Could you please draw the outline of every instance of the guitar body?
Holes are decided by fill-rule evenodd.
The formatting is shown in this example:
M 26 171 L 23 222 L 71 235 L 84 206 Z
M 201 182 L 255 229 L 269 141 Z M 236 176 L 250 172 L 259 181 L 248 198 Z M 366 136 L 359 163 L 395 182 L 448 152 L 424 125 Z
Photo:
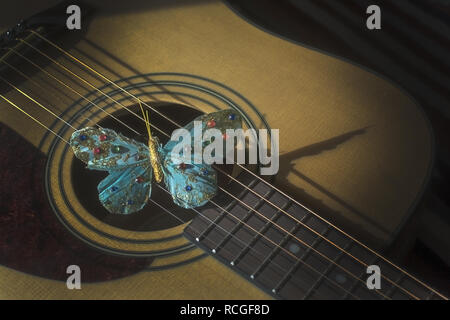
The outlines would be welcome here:
M 270 182 L 334 223 L 379 249 L 389 245 L 410 215 L 426 184 L 431 166 L 433 141 L 430 127 L 419 107 L 407 94 L 387 80 L 348 62 L 279 38 L 263 31 L 241 18 L 220 1 L 172 1 L 130 1 L 116 6 L 108 1 L 91 1 L 96 10 L 89 22 L 83 22 L 81 40 L 73 43 L 71 32 L 58 43 L 66 50 L 114 80 L 121 79 L 120 86 L 129 86 L 134 94 L 142 94 L 149 103 L 170 103 L 208 112 L 233 106 L 241 111 L 256 128 L 280 129 L 280 171 Z M 99 219 L 81 199 L 73 169 L 75 159 L 42 128 L 1 100 L 2 111 L 0 121 L 37 149 L 46 160 L 42 168 L 43 194 L 68 234 L 89 247 L 110 255 L 150 259 L 147 268 L 110 281 L 106 279 L 82 283 L 82 290 L 68 290 L 64 281 L 6 265 L 0 268 L 0 298 L 77 298 L 200 299 L 265 299 L 271 297 L 198 248 L 192 248 L 189 241 L 181 235 L 188 222 L 159 228 L 121 228 L 120 222 Z M 34 71 L 29 77 L 37 83 L 25 81 L 18 87 L 25 91 L 37 93 L 35 98 L 66 119 L 72 118 L 80 122 L 84 103 L 71 91 L 63 95 L 53 94 L 42 72 Z M 25 97 L 9 92 L 9 97 L 46 124 L 55 123 L 55 117 L 30 103 Z M 64 55 L 56 59 L 78 74 L 82 74 Z M 55 64 L 43 64 L 45 70 L 57 75 Z M 104 85 L 98 79 L 83 73 L 96 87 Z M 124 98 L 110 86 L 104 89 L 119 99 Z M 130 98 L 123 100 L 124 105 L 136 105 Z M 93 116 L 93 121 L 101 121 L 103 116 L 99 114 Z M 55 124 L 54 131 L 62 130 L 61 124 Z M 37 84 L 50 90 L 42 93 Z M 81 220 L 74 219 L 75 211 Z

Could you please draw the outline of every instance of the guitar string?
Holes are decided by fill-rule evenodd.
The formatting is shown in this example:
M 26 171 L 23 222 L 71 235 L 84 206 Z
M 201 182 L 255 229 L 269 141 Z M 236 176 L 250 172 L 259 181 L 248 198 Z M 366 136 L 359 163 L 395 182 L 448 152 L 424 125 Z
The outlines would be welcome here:
M 431 287 L 392 262 L 364 244 L 328 221 L 287 194 L 263 179 L 247 168 L 238 164 L 241 168 L 270 187 L 274 189 L 324 222 L 367 250 L 392 266 L 437 295 L 446 300 L 447 298 Z M 104 76 L 70 54 L 43 36 L 33 30 L 28 30 L 36 35 L 71 58 L 92 71 L 117 87 L 126 92 L 131 96 L 135 96 L 120 87 L 109 79 Z M 361 261 L 347 252 L 342 248 L 333 243 L 331 244 L 348 255 L 362 263 Z M 162 114 L 159 114 L 175 125 L 176 123 Z M 382 275 L 386 279 L 393 284 L 407 292 L 389 279 Z M 260 195 L 251 190 L 254 194 Z M 146 104 L 147 107 L 152 108 Z M 298 220 L 294 217 L 293 219 Z
M 263 179 L 244 166 L 236 164 L 258 179 L 262 181 L 267 185 L 273 188 L 321 220 L 346 236 L 367 250 L 391 265 L 423 286 L 441 297 L 445 299 L 447 298 L 438 292 L 393 263 L 357 240 L 329 222 L 316 213 L 314 212 L 280 190 Z M 67 52 L 52 42 L 33 30 L 28 30 L 71 58 L 106 80 L 111 83 L 122 91 L 137 99 L 134 95 L 125 90 L 107 78 Z M 363 265 L 368 266 L 366 264 L 355 257 L 339 246 L 330 241 L 311 228 L 310 230 L 319 236 Z M 390 283 L 399 288 L 406 293 L 411 294 L 411 293 L 383 275 L 381 276 L 390 282 Z M 160 113 L 144 102 L 142 103 L 174 124 L 178 125 L 177 123 Z M 260 197 L 262 197 L 251 189 L 250 191 Z M 301 223 L 297 218 L 290 217 L 300 223 Z M 288 215 L 288 213 L 281 209 L 281 211 Z M 276 208 L 278 206 L 271 204 Z M 267 198 L 265 201 L 269 203 Z M 239 184 L 241 182 L 236 180 Z M 231 178 L 235 180 L 233 176 Z
M 447 299 L 447 298 L 420 280 L 413 276 L 403 269 L 393 263 L 382 255 L 371 249 L 322 217 L 283 192 L 244 166 L 237 164 L 240 167 L 270 187 L 276 190 L 289 199 L 315 216 L 352 240 L 356 243 L 394 267 L 429 290 L 440 296 L 442 298 Z M 111 80 L 106 77 L 66 51 L 45 37 L 33 30 L 27 30 L 29 31 L 43 40 L 70 58 L 115 86 L 115 87 L 139 101 L 136 96 L 121 87 Z M 309 230 L 352 258 L 361 264 L 367 267 L 368 265 L 322 235 L 314 230 L 305 225 Z M 180 125 L 155 109 L 146 103 L 141 101 L 148 108 L 149 108 L 170 122 L 180 127 Z M 278 207 L 267 199 L 263 200 L 265 201 L 293 219 L 298 223 L 302 224 L 302 222 L 291 215 L 284 210 Z M 381 276 L 387 280 L 392 284 L 406 293 L 413 296 L 413 294 L 393 281 L 382 274 Z M 230 176 L 232 179 L 246 187 L 246 186 L 236 179 Z M 251 192 L 263 199 L 259 194 L 250 189 Z M 222 174 L 226 174 L 224 171 Z
M 40 121 L 28 113 L 11 101 L 11 100 L 0 94 L 0 97 L 17 109 L 26 115 L 44 128 L 52 133 L 67 144 L 70 145 L 68 141 L 55 132 Z M 204 218 L 209 221 L 214 225 L 223 230 L 232 237 L 233 237 L 243 244 L 245 248 L 246 243 L 234 234 L 233 234 L 194 208 L 191 209 Z M 327 279 L 338 287 L 357 299 L 359 298 L 330 279 L 325 275 L 316 270 L 304 261 L 298 260 L 312 270 Z M 308 288 L 310 286 L 303 280 L 294 275 L 290 278 L 305 284 Z M 273 260 L 271 260 L 272 266 L 277 266 L 284 274 L 286 270 Z M 251 250 L 257 253 L 263 257 L 262 262 L 264 262 L 265 255 L 260 252 L 253 247 L 247 246 Z M 185 222 L 175 215 L 168 210 L 164 208 L 164 210 L 168 212 L 173 216 L 184 224 Z M 158 184 L 156 184 L 158 187 L 170 195 L 170 192 Z M 221 207 L 217 204 L 213 202 L 218 208 L 224 212 L 229 212 L 225 209 Z M 242 260 L 239 262 L 243 264 L 251 268 L 249 264 Z M 40 106 L 35 100 L 29 97 L 29 95 L 24 95 L 28 98 Z M 232 252 L 223 247 L 220 249 L 228 252 L 232 254 Z M 161 205 L 152 199 L 150 200 L 160 207 L 162 207 Z M 244 222 L 236 218 L 240 222 L 244 225 L 248 227 Z M 319 289 L 313 289 L 312 292 L 317 292 Z M 200 233 L 191 226 L 191 228 L 195 231 L 200 234 Z M 62 121 L 67 124 L 69 124 L 64 120 L 59 119 Z M 261 277 L 263 274 L 258 275 Z M 268 267 L 272 267 L 269 264 Z M 214 243 L 211 239 L 210 241 Z
M 136 117 L 140 119 L 143 119 L 133 112 L 129 111 L 127 106 L 124 105 L 108 95 L 104 93 L 99 89 L 88 81 L 80 77 L 64 66 L 50 57 L 40 50 L 36 48 L 30 44 L 24 41 L 23 43 L 27 45 L 31 48 L 35 50 L 40 54 L 47 58 L 48 59 L 53 63 L 72 75 L 98 92 L 106 96 L 114 102 L 132 114 Z M 134 132 L 139 135 L 141 135 L 141 134 L 127 125 L 125 124 L 126 127 Z M 117 121 L 118 121 L 122 124 L 124 123 L 115 117 L 112 117 Z M 11 50 L 15 53 L 17 53 L 17 51 L 11 48 L 8 48 Z M 157 128 L 155 128 L 159 131 L 161 129 Z M 28 58 L 25 60 L 30 61 Z M 19 55 L 22 56 L 23 58 L 23 55 Z
M 52 133 L 63 141 L 67 143 L 68 143 L 67 140 L 66 140 L 54 131 L 46 126 L 40 121 L 36 118 L 25 111 L 17 106 L 17 105 L 11 102 L 11 101 L 1 94 L 0 95 L 1 99 L 2 98 L 18 110 L 26 115 L 37 123 L 45 128 L 46 128 Z
M 309 229 L 313 232 L 320 236 L 328 242 L 334 245 L 334 244 L 327 239 L 325 238 L 320 234 L 319 234 L 312 229 L 305 225 L 305 227 Z M 278 207 L 274 205 L 269 201 L 275 208 L 281 209 L 281 211 L 285 211 L 283 209 L 279 208 Z M 230 177 L 241 184 L 242 184 L 241 182 L 235 179 L 233 178 L 235 177 Z M 391 281 L 390 280 L 390 279 L 385 278 L 388 280 L 395 285 L 397 285 Z M 250 189 L 250 191 L 256 194 L 253 190 Z M 261 197 L 258 193 L 257 195 L 260 197 Z M 340 248 L 342 250 L 338 245 L 337 248 Z M 363 264 L 360 260 L 359 262 Z M 267 199 L 263 199 L 266 200 L 267 202 Z M 354 258 L 356 257 L 351 256 Z M 398 285 L 397 287 L 399 287 Z
M 12 106 L 20 111 L 25 114 L 44 128 L 52 133 L 67 144 L 69 144 L 68 141 L 63 138 L 58 134 L 49 128 L 44 124 L 19 107 L 10 100 L 4 96 L 0 94 L 1 99 L 2 98 Z M 168 210 L 163 207 L 158 203 L 152 199 L 149 199 L 153 202 L 177 219 L 184 224 L 186 222 L 182 220 L 174 214 Z M 225 229 L 219 225 L 217 223 L 217 226 L 236 238 L 236 239 L 240 241 L 245 245 L 245 243 L 240 239 L 236 236 L 232 234 Z M 213 221 L 199 212 L 197 211 L 198 215 L 199 214 L 206 219 L 214 223 Z M 274 265 L 279 267 L 280 268 L 282 272 L 283 272 L 287 271 L 283 269 L 279 265 L 275 263 Z M 255 248 L 249 248 L 255 251 L 257 253 L 262 255 L 263 254 L 259 252 L 254 249 Z M 231 253 L 230 251 L 225 248 L 222 249 Z M 201 233 L 196 230 L 191 226 L 192 229 L 199 233 Z M 165 192 L 169 192 L 168 191 L 161 187 Z M 249 265 L 244 262 L 242 263 L 250 267 Z M 297 279 L 301 281 L 303 280 L 299 279 Z M 64 121 L 66 124 L 68 123 Z
M 320 252 L 312 248 L 312 250 L 326 259 L 331 262 L 335 264 L 351 276 L 360 281 L 364 282 L 344 268 L 337 264 L 333 261 L 324 255 Z M 299 221 L 301 224 L 314 233 L 315 233 L 324 239 L 328 242 L 334 245 L 334 244 L 320 234 L 315 231 L 308 226 Z M 262 215 L 258 212 L 252 208 L 251 207 L 252 210 L 267 220 L 285 232 L 290 233 L 271 221 L 263 215 Z M 285 213 L 286 213 L 284 210 L 278 207 L 271 202 L 264 198 L 261 198 L 264 200 L 269 203 L 274 207 L 280 210 Z M 235 178 L 231 176 L 229 177 L 238 182 L 242 185 L 244 185 L 243 184 Z M 295 238 L 300 242 L 304 244 L 305 243 L 301 240 L 294 236 L 293 237 Z M 396 286 L 399 287 L 398 285 L 385 277 L 390 282 Z M 357 261 L 366 266 L 368 265 L 360 261 Z M 225 190 L 224 191 L 232 196 L 230 193 Z M 250 191 L 256 194 L 253 190 L 250 189 Z M 218 168 L 215 168 L 219 170 L 217 171 L 223 171 Z M 261 197 L 258 193 L 257 196 Z M 88 83 L 82 79 L 85 83 Z M 292 216 L 288 214 L 291 218 L 292 218 Z M 69 72 L 73 74 L 70 70 Z M 79 78 L 81 77 L 76 76 Z M 340 248 L 339 246 L 336 247 Z M 406 292 L 403 288 L 402 289 Z M 295 217 L 294 220 L 296 220 Z M 50 59 L 49 57 L 47 56 Z
M 222 229 L 225 233 L 231 235 L 229 236 L 234 237 L 239 241 L 245 246 L 245 242 L 237 237 L 227 230 L 219 225 L 220 224 L 215 224 L 215 222 L 199 212 L 196 208 L 191 208 L 204 218 L 211 222 L 213 224 Z M 151 198 L 148 199 L 155 204 L 163 210 L 177 219 L 183 224 L 187 223 L 175 215 L 166 208 L 155 201 Z M 310 287 L 310 285 L 306 283 L 303 279 L 299 278 L 294 278 L 308 287 Z M 250 268 L 251 270 L 251 265 L 242 260 L 241 259 L 240 263 Z M 220 249 L 227 252 L 232 256 L 233 252 L 225 248 Z M 171 194 L 164 188 L 158 184 L 156 185 L 167 193 Z M 211 242 L 217 247 L 220 243 L 220 241 L 217 243 L 210 239 Z M 197 230 L 192 226 L 189 227 L 199 234 L 202 233 Z M 282 271 L 285 272 L 279 264 L 275 263 L 275 266 L 279 266 Z M 313 289 L 312 292 L 318 293 L 318 289 Z M 255 248 L 249 248 L 251 249 L 258 253 Z M 260 260 L 257 257 L 258 261 L 264 262 L 264 259 Z M 361 300 L 358 297 L 354 296 L 357 300 Z M 269 278 L 267 274 L 266 279 Z
M 41 90 L 41 92 L 50 92 L 51 95 L 61 103 L 61 105 L 66 105 L 67 101 L 65 101 L 52 90 L 47 90 L 47 88 L 43 87 L 40 83 L 33 79 L 29 77 L 24 73 L 20 70 L 8 62 L 4 59 L 0 61 L 2 62 L 17 73 L 26 80 L 30 82 Z M 89 122 L 93 122 L 93 120 L 89 118 L 87 118 Z
M 70 145 L 68 141 L 63 138 L 44 124 L 18 106 L 10 100 L 4 96 L 0 94 L 0 97 L 3 99 L 15 108 L 25 114 L 37 123 L 66 143 Z M 150 198 L 150 200 L 164 210 L 177 219 L 183 224 L 187 223 L 171 212 L 158 203 L 154 200 Z M 206 219 L 213 223 L 213 221 L 207 217 L 200 213 L 200 212 L 193 208 L 197 213 Z M 224 228 L 217 224 L 217 226 L 224 230 L 224 231 L 232 236 L 234 236 Z M 250 248 L 257 253 L 261 254 L 264 258 L 263 254 L 257 251 L 253 248 Z M 251 266 L 243 261 L 240 263 L 244 264 L 249 267 Z M 169 192 L 158 184 L 156 184 L 166 192 Z M 240 241 L 245 245 L 243 241 L 235 236 L 236 239 Z M 223 250 L 232 253 L 232 252 L 223 247 Z M 297 279 L 301 282 L 304 282 L 305 285 L 307 285 L 302 279 Z M 201 233 L 196 230 L 191 226 L 191 228 L 198 233 Z M 282 267 L 275 263 L 274 266 Z M 285 272 L 287 270 L 281 269 L 282 272 Z M 68 124 L 65 120 L 64 123 Z M 318 292 L 315 289 L 314 292 Z
M 355 257 L 351 254 L 322 235 L 288 213 L 283 209 L 278 207 L 269 200 L 264 198 L 253 190 L 248 189 L 253 193 L 275 208 L 279 210 L 289 217 L 329 243 L 345 253 L 352 258 L 367 268 L 368 265 Z M 29 44 L 24 40 L 18 39 L 50 60 L 54 62 L 68 72 L 72 74 L 98 91 L 110 98 L 110 96 L 102 92 L 90 83 L 72 72 L 51 58 L 40 50 Z M 359 281 L 364 282 L 356 276 L 314 248 L 310 248 L 314 251 L 329 261 L 336 265 L 351 276 Z M 392 284 L 408 294 L 416 298 L 414 295 L 402 287 L 385 276 L 381 275 Z M 253 209 L 253 211 L 281 230 L 289 234 L 289 232 L 268 219 L 268 218 Z M 226 175 L 246 188 L 247 188 L 244 184 L 219 168 L 215 169 Z M 133 94 L 129 93 L 120 87 L 116 85 L 122 91 L 127 93 L 134 98 L 137 99 Z M 295 236 L 290 234 L 293 237 L 298 241 L 309 247 L 309 246 Z M 109 81 L 111 81 L 88 66 L 88 68 Z M 77 60 L 79 63 L 84 64 L 69 54 L 65 53 L 70 57 Z M 155 111 L 152 107 L 148 106 L 145 102 L 141 102 L 152 110 Z M 176 123 L 165 116 L 163 117 L 176 124 Z M 64 52 L 62 48 L 56 47 L 58 48 Z M 258 178 L 262 181 L 266 182 L 259 177 Z M 225 190 L 224 191 L 233 196 Z M 138 101 L 142 101 L 139 98 Z M 116 102 L 113 98 L 112 100 Z M 250 171 L 246 168 L 247 171 Z
M 31 116 L 27 113 L 20 109 L 19 107 L 3 96 L 0 95 L 2 98 L 11 104 L 16 108 L 20 110 L 34 120 L 39 124 L 52 132 L 49 128 L 35 118 Z M 245 245 L 246 243 L 226 230 L 218 224 L 215 223 L 206 217 L 196 210 L 194 210 L 202 216 L 210 221 L 215 225 L 224 230 L 232 236 L 233 236 L 239 241 Z M 223 211 L 228 213 L 234 217 L 240 222 L 242 222 L 244 226 L 246 226 L 257 232 L 257 231 L 244 223 L 233 215 L 228 211 L 217 204 L 215 202 L 211 201 L 216 206 Z M 299 261 L 312 270 L 316 272 L 320 275 L 329 280 L 334 282 L 326 276 L 322 274 L 316 270 L 308 264 L 302 261 Z M 348 291 L 344 288 L 336 284 L 338 287 L 358 299 L 355 295 Z M 287 272 L 282 267 L 272 260 L 271 262 L 277 266 L 282 270 L 280 271 Z M 264 255 L 253 248 L 249 246 L 249 248 L 260 254 L 264 257 Z M 157 184 L 156 184 L 166 192 L 170 194 L 169 192 Z M 61 139 L 68 143 L 65 139 L 58 135 Z M 276 245 L 274 242 L 267 238 L 271 242 Z M 26 97 L 30 99 L 30 97 L 26 95 Z M 64 121 L 67 125 L 67 121 L 61 120 Z M 42 105 L 37 103 L 40 107 Z M 36 101 L 32 100 L 32 101 L 36 103 Z M 313 290 L 314 293 L 317 290 Z M 261 235 L 265 237 L 262 233 Z M 226 250 L 225 248 L 220 248 Z
M 20 93 L 32 101 L 37 104 L 43 109 L 51 114 L 59 120 L 63 122 L 74 130 L 78 130 L 76 128 L 49 109 L 36 100 L 26 93 L 20 89 L 16 87 L 7 80 L 1 76 L 0 75 L 0 80 L 4 81 L 6 83 L 12 87 Z
M 87 98 L 82 94 L 78 91 L 74 89 L 40 66 L 12 48 L 7 49 L 13 52 L 38 69 L 49 77 L 53 79 L 63 86 L 71 91 L 95 107 L 99 110 L 107 114 L 107 115 L 127 128 L 131 131 L 139 135 L 141 134 L 135 130 L 119 119 L 112 114 L 100 107 L 92 101 Z M 15 68 L 10 64 L 4 60 L 1 61 L 6 64 L 16 70 L 20 74 L 29 80 L 34 81 L 29 77 L 24 74 Z M 89 122 L 93 122 L 92 120 L 88 118 Z M 96 126 L 100 127 L 97 123 Z
M 69 126 L 76 130 L 72 125 L 57 115 L 34 99 L 26 93 L 13 85 L 10 81 L 1 76 L 0 75 L 0 80 L 1 80 L 32 101 L 39 105 L 45 110 Z M 44 93 L 48 90 L 35 80 L 31 78 L 17 68 L 12 65 L 6 61 L 2 59 L 1 63 L 3 63 L 20 75 L 25 79 L 41 89 Z M 61 81 L 59 82 L 67 88 L 72 90 L 100 110 L 115 118 L 114 116 L 101 108 L 97 105 L 91 101 L 69 86 Z M 86 120 L 101 129 L 103 128 L 99 124 L 94 122 L 89 116 L 85 116 Z M 57 99 L 63 103 L 65 103 L 61 98 L 54 93 L 54 91 L 50 91 L 53 96 Z M 78 118 L 73 121 L 81 125 L 82 123 Z M 49 73 L 43 69 L 40 70 L 46 73 L 50 76 L 54 76 Z M 23 55 L 22 58 L 27 59 Z M 27 62 L 33 63 L 31 60 Z M 56 77 L 54 79 L 60 81 Z M 130 126 L 129 130 L 133 130 Z M 119 122 L 121 120 L 116 118 Z M 16 53 L 21 56 L 17 51 Z M 123 122 L 122 124 L 126 126 Z
M 263 218 L 276 227 L 292 237 L 305 246 L 321 256 L 342 270 L 353 278 L 365 285 L 365 281 L 361 279 L 332 259 L 331 259 L 303 241 L 265 216 L 241 201 L 226 190 L 221 187 L 218 187 L 223 191 L 231 196 L 237 201 L 242 203 Z M 62 68 L 94 89 L 107 97 L 124 108 L 142 121 L 145 121 L 130 110 L 124 105 L 111 97 L 96 87 L 86 80 L 77 75 L 66 67 L 57 62 L 46 54 L 33 46 L 22 39 L 17 39 L 22 42 Z M 215 167 L 218 171 L 236 181 L 239 181 L 216 166 Z M 170 137 L 168 134 L 154 125 L 151 126 L 168 137 Z M 284 210 L 269 202 L 268 203 L 281 212 L 286 213 Z M 311 231 L 312 229 L 301 221 L 297 219 L 297 223 L 301 224 Z M 296 256 L 291 254 L 290 252 L 283 248 L 284 251 L 291 255 L 296 259 Z M 245 188 L 254 193 L 253 191 L 243 184 L 239 183 Z M 262 199 L 267 202 L 268 200 L 257 194 Z M 378 291 L 376 291 L 379 295 L 386 296 Z M 322 238 L 328 240 L 318 233 L 317 234 Z M 138 99 L 139 102 L 145 103 Z M 414 295 L 410 294 L 412 296 L 417 299 Z M 154 111 L 155 109 L 148 107 Z M 134 94 L 132 98 L 135 98 Z
M 301 259 L 295 258 L 295 259 L 303 264 L 314 272 L 318 273 L 322 277 L 323 277 L 342 290 L 359 300 L 361 299 L 352 293 L 331 279 L 323 273 L 315 269 L 307 263 L 302 261 Z M 233 216 L 237 221 L 237 223 L 241 223 L 248 228 L 252 230 L 256 233 L 261 235 L 275 245 L 275 249 L 278 245 L 259 232 L 255 229 L 238 218 L 225 209 L 221 207 L 216 203 L 214 201 L 210 200 L 217 207 Z M 191 208 L 203 217 L 207 219 L 214 225 L 221 228 L 223 230 L 228 234 L 233 237 L 233 236 L 240 242 L 244 245 L 244 248 L 248 247 L 250 249 L 254 249 L 242 240 L 235 236 L 217 223 L 203 215 L 195 208 Z M 305 283 L 309 289 L 311 286 L 304 281 L 300 276 L 300 275 L 296 278 L 293 274 L 290 279 L 297 279 L 301 282 Z M 230 252 L 232 257 L 233 253 L 229 250 L 226 250 L 225 247 L 218 242 L 215 247 L 218 248 L 220 245 L 220 250 L 224 250 Z M 277 263 L 273 259 L 269 259 L 269 263 L 268 266 L 270 266 L 270 263 L 277 265 L 284 272 L 286 271 Z M 170 195 L 170 192 L 159 184 L 156 184 L 158 187 Z M 260 253 L 263 258 L 262 262 L 263 264 L 266 257 L 264 254 Z M 242 263 L 244 259 L 239 259 L 238 263 Z M 318 288 L 311 291 L 313 292 L 317 292 Z M 255 280 L 256 278 L 251 276 L 251 280 Z M 260 276 L 264 273 L 259 273 L 258 276 Z M 273 250 L 271 247 L 271 253 Z M 251 267 L 253 266 L 249 266 L 247 263 L 247 266 Z M 213 241 L 210 239 L 211 243 Z M 236 264 L 232 264 L 233 266 Z M 248 269 L 251 270 L 252 268 Z

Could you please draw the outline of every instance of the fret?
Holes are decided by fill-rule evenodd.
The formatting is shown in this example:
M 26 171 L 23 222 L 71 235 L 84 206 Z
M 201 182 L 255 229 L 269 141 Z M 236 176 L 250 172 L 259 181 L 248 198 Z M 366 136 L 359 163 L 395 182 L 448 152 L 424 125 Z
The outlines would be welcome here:
M 349 255 L 345 254 L 338 260 L 338 264 L 347 271 L 340 269 L 339 271 L 343 280 L 341 285 L 353 295 L 357 296 L 362 299 L 376 300 L 381 299 L 386 299 L 385 294 L 382 290 L 374 289 L 369 289 L 367 286 L 367 277 L 365 277 L 367 270 L 366 264 L 361 263 L 355 260 Z M 355 243 L 353 244 L 356 246 L 359 244 Z
M 400 275 L 397 279 L 393 281 L 394 283 L 394 285 L 388 290 L 387 294 L 388 296 L 392 296 L 395 292 L 397 288 L 397 287 L 404 278 L 406 275 L 404 273 L 400 273 Z
M 271 188 L 265 195 L 264 194 L 253 209 L 248 209 L 244 217 L 240 219 L 237 222 L 225 237 L 218 243 L 217 243 L 216 247 L 212 249 L 212 252 L 215 253 L 232 237 L 236 234 L 237 230 L 245 224 L 252 215 L 253 210 L 257 210 L 261 208 L 265 203 L 265 199 L 275 192 Z M 214 226 L 211 227 L 214 228 Z
M 343 299 L 347 299 L 350 298 L 350 294 L 355 294 L 364 299 L 387 299 L 388 295 L 386 291 L 386 286 L 383 284 L 381 289 L 369 289 L 366 282 L 369 275 L 367 273 L 367 266 L 376 264 L 379 259 L 380 258 L 361 246 L 357 243 L 352 241 L 353 245 L 349 250 L 344 250 L 348 253 L 337 261 L 353 275 L 349 281 L 343 281 L 342 285 L 348 292 L 344 295 Z
M 195 239 L 198 243 L 200 241 L 205 237 L 206 237 L 209 232 L 216 227 L 216 226 L 223 218 L 227 216 L 227 212 L 228 212 L 239 202 L 235 199 L 233 199 L 229 204 L 222 209 L 220 213 L 216 218 L 212 220 L 208 226 L 208 227 L 201 231 Z M 250 193 L 249 189 L 245 188 L 241 191 L 241 193 L 236 197 L 240 199 L 243 198 L 246 194 Z M 256 178 L 250 182 L 248 186 L 249 188 L 253 188 L 257 182 Z
M 399 285 L 395 287 L 395 290 L 392 295 L 394 297 L 398 297 L 405 296 L 409 299 L 415 299 L 411 294 L 420 299 L 426 299 L 426 298 L 431 290 L 423 286 L 416 281 L 405 273 L 402 272 L 403 277 L 402 275 L 401 279 L 397 279 L 396 284 Z
M 268 265 L 271 260 L 280 249 L 291 237 L 292 236 L 288 233 L 296 232 L 300 226 L 297 222 L 294 226 L 290 231 L 290 232 L 285 234 L 285 235 L 281 241 L 278 245 L 278 246 L 274 247 L 269 254 L 264 260 L 256 269 L 250 277 L 253 279 L 263 270 L 266 265 Z M 281 207 L 282 210 L 285 210 L 290 206 L 293 204 L 290 201 Z M 278 210 L 277 215 L 281 214 L 281 210 Z
M 348 299 L 350 294 L 350 293 L 354 292 L 354 291 L 360 282 L 355 279 L 355 280 L 351 286 L 348 291 L 344 296 L 343 299 Z M 376 263 L 379 259 L 377 256 L 375 256 L 368 265 L 372 265 Z M 358 279 L 360 279 L 366 274 L 366 270 L 364 268 L 358 276 Z
M 389 297 L 393 299 L 415 299 L 411 294 L 421 299 L 426 299 L 432 291 L 422 285 L 402 271 L 391 265 L 387 262 L 380 258 L 378 258 L 378 262 L 376 264 L 380 267 L 381 273 L 383 276 L 381 279 L 382 283 L 381 290 L 388 288 L 385 294 Z
M 351 247 L 352 243 L 353 242 L 348 242 L 346 246 L 336 255 L 334 259 L 331 260 L 334 262 L 329 264 L 325 271 L 323 272 L 314 284 L 305 295 L 303 298 L 305 300 L 309 298 L 317 287 L 320 285 L 325 276 L 327 276 L 329 273 L 336 265 L 334 264 L 333 263 L 337 263 L 337 262 L 345 253 L 343 252 L 347 250 Z
M 195 218 L 185 229 L 185 235 L 203 249 L 212 254 L 219 260 L 276 298 L 297 299 L 350 299 L 354 298 L 371 299 L 381 299 L 385 296 L 395 299 L 411 299 L 409 292 L 422 299 L 441 299 L 441 297 L 389 263 L 309 212 L 269 186 L 245 173 L 239 180 L 253 190 L 251 192 L 244 187 L 232 183 L 227 187 L 239 200 L 231 200 L 223 195 L 215 199 L 223 200 L 226 210 L 211 209 L 212 205 L 203 207 L 199 216 Z M 368 290 L 366 283 L 366 265 L 379 265 L 381 272 L 381 290 Z M 205 223 L 209 218 L 212 222 Z M 299 258 L 294 260 L 293 255 Z
M 277 294 L 284 285 L 289 279 L 290 277 L 295 271 L 302 262 L 301 261 L 306 255 L 306 250 L 305 252 L 294 264 L 283 277 L 275 287 L 271 290 L 273 294 Z M 304 215 L 300 220 L 302 223 L 306 221 L 310 216 L 308 215 Z M 294 228 L 296 230 L 290 233 L 297 232 L 301 225 L 300 223 L 297 223 Z M 286 234 L 286 239 L 291 239 L 293 235 Z
M 258 230 L 258 233 L 252 230 L 255 234 L 251 240 L 234 258 L 230 263 L 231 265 L 235 265 L 251 248 L 262 236 L 261 235 L 266 231 L 279 216 L 281 212 L 281 211 L 277 210 L 266 222 L 260 230 Z

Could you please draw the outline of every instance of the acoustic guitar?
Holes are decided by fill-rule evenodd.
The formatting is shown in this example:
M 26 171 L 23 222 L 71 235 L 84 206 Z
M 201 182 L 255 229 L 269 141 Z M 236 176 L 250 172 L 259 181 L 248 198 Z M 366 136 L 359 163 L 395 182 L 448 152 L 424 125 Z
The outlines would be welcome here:
M 243 19 L 221 1 L 167 0 L 114 2 L 97 0 L 78 4 L 81 11 L 81 29 L 68 29 L 67 24 L 69 3 L 50 1 L 25 2 L 21 12 L 2 9 L 0 68 L 1 142 L 0 299 L 55 299 L 366 299 L 447 299 L 443 295 L 413 275 L 392 263 L 377 252 L 390 245 L 404 225 L 418 201 L 428 180 L 433 155 L 433 139 L 429 124 L 418 106 L 410 96 L 390 82 L 364 68 L 267 33 Z M 201 114 L 229 108 L 242 116 L 245 128 L 280 130 L 280 170 L 276 176 L 260 176 L 257 165 L 218 165 L 219 194 L 203 207 L 187 210 L 174 204 L 164 185 L 154 182 L 150 199 L 144 210 L 128 215 L 109 214 L 98 201 L 97 184 L 106 174 L 85 169 L 66 144 L 74 130 L 95 125 L 116 130 L 133 139 L 145 141 L 145 124 L 140 116 L 139 103 L 149 111 L 154 134 L 164 143 L 173 130 L 186 124 Z M 69 287 L 74 268 L 80 271 L 81 289 Z M 381 286 L 370 287 L 370 276 L 379 276 Z

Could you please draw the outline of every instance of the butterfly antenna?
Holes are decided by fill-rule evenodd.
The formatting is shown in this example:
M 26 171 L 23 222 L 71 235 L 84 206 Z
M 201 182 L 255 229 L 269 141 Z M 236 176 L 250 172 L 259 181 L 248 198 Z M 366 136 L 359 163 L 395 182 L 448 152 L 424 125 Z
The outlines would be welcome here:
M 143 118 L 145 122 L 148 135 L 148 144 L 150 155 L 150 161 L 154 171 L 156 181 L 161 182 L 163 176 L 162 172 L 161 167 L 157 159 L 158 159 L 157 152 L 157 148 L 154 141 L 153 141 L 151 133 L 151 129 L 148 110 L 145 110 L 145 113 L 140 100 L 138 100 L 142 114 Z
M 145 122 L 148 135 L 149 140 L 151 137 L 151 128 L 149 118 L 148 110 L 145 111 L 145 113 L 142 105 L 140 99 L 138 100 L 142 115 L 143 119 Z

